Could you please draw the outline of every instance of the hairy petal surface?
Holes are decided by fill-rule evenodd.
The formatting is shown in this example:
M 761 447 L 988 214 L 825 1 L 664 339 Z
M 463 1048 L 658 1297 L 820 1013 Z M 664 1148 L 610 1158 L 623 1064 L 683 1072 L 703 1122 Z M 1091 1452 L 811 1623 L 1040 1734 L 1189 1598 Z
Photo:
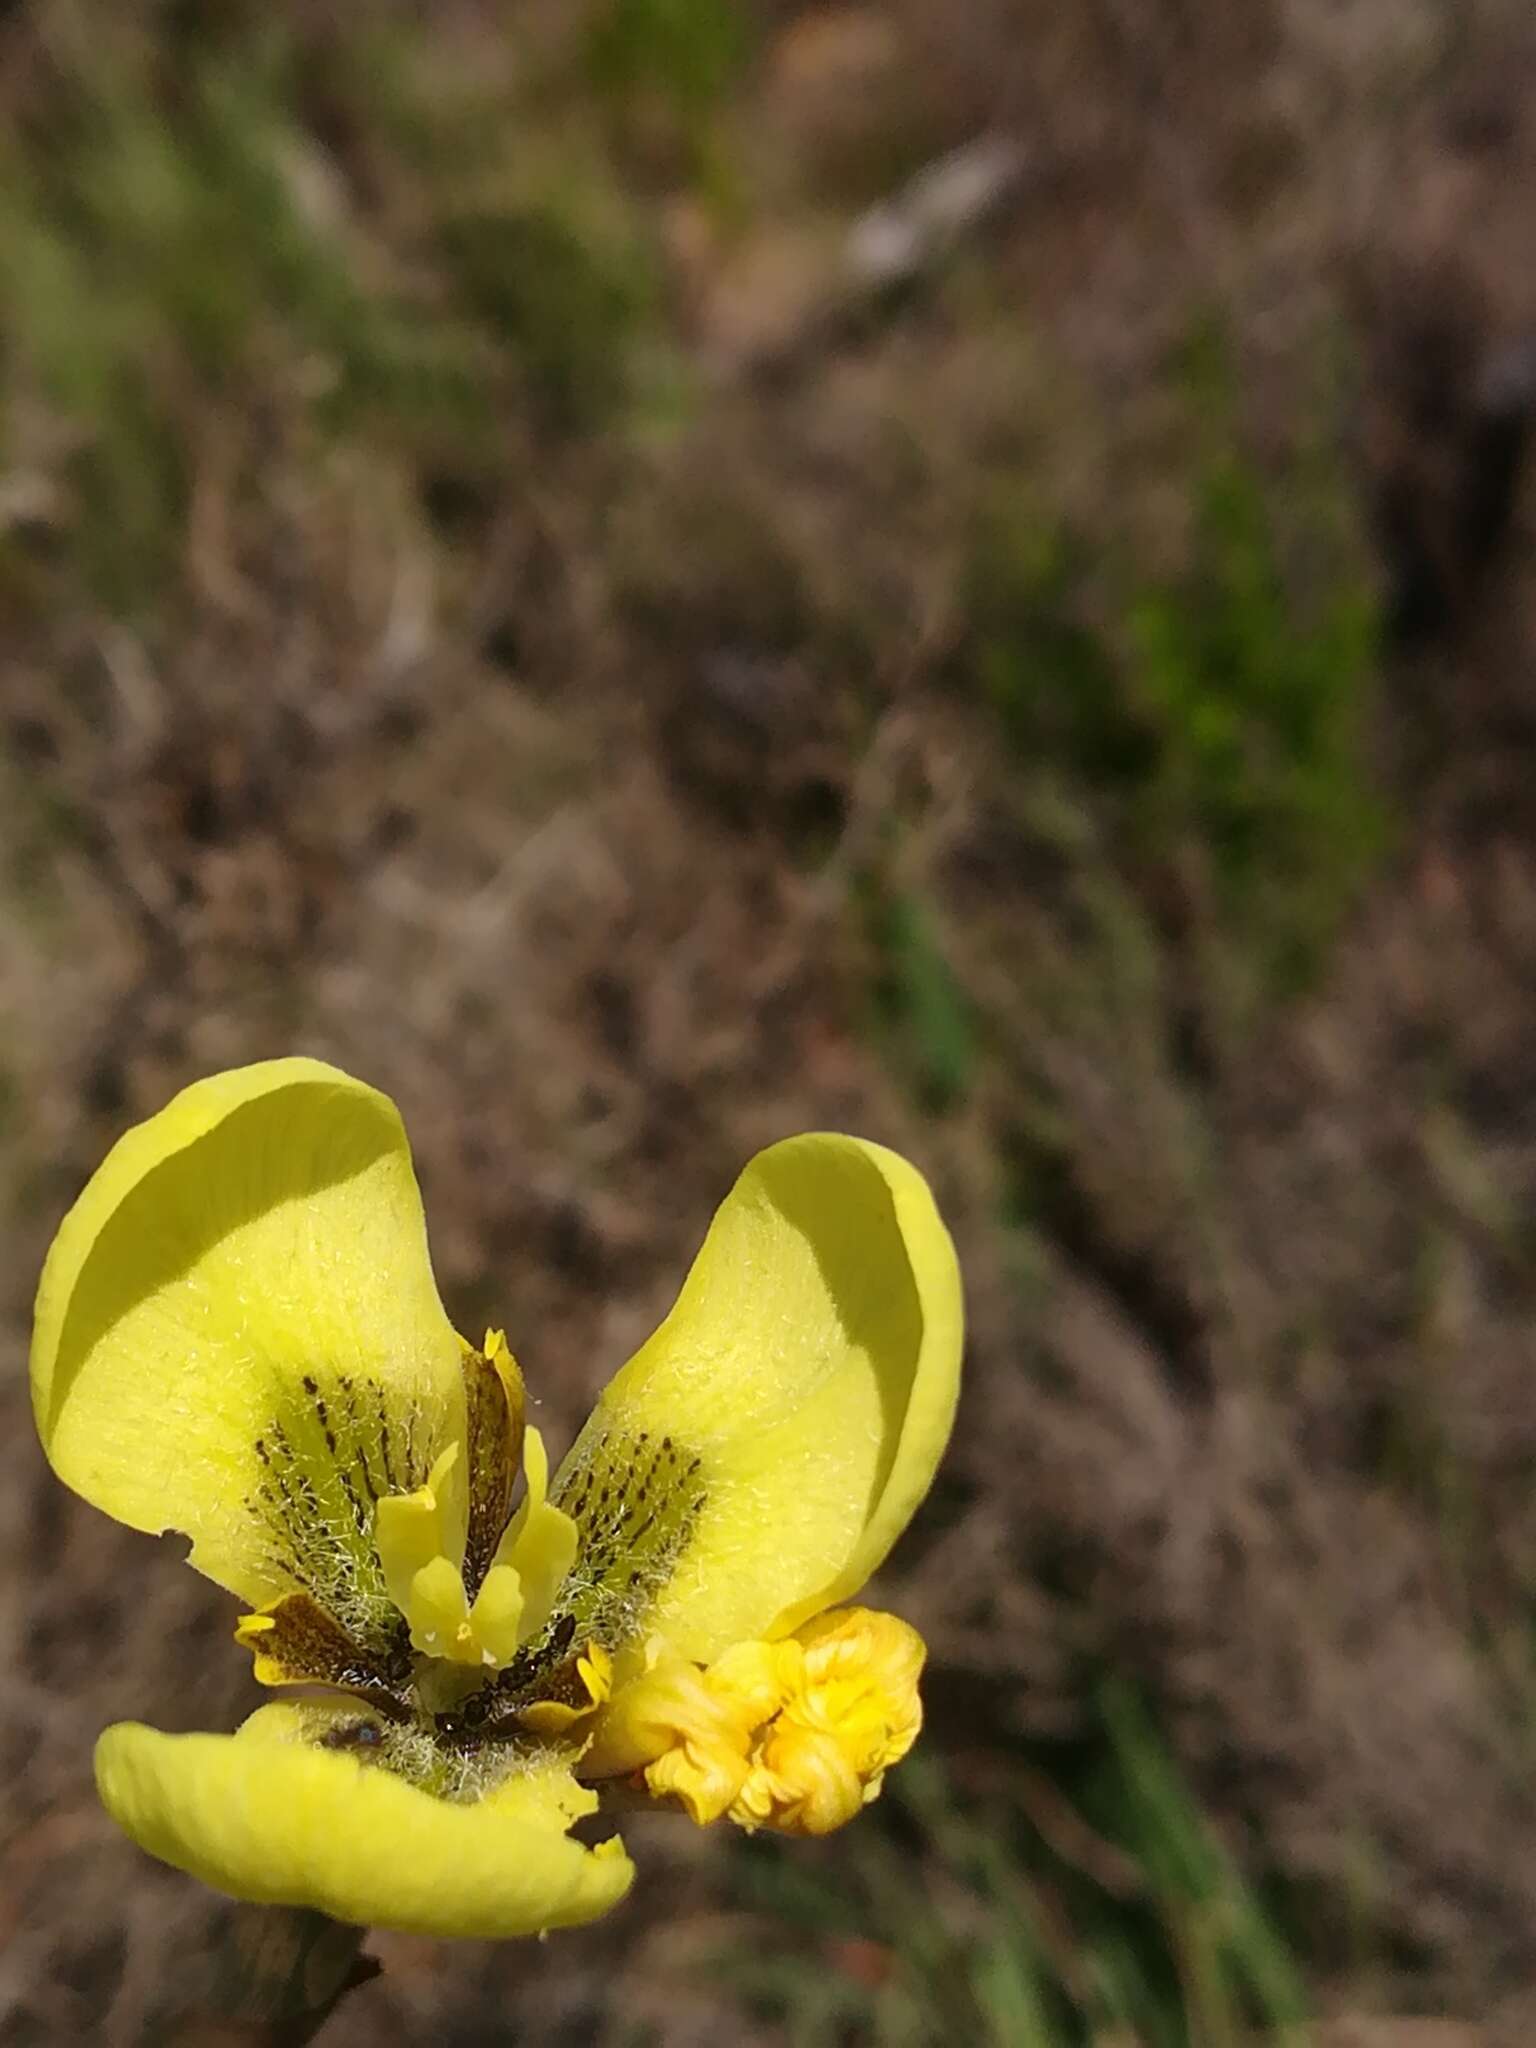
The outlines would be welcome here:
M 195 1084 L 117 1143 L 59 1228 L 39 1287 L 31 1362 L 33 1406 L 46 1453 L 62 1480 L 110 1515 L 144 1531 L 178 1530 L 193 1538 L 192 1563 L 257 1607 L 289 1591 L 308 1591 L 367 1641 L 392 1615 L 371 1535 L 376 1500 L 421 1485 L 443 1445 L 464 1435 L 463 1350 L 437 1295 L 409 1150 L 395 1105 L 376 1091 L 315 1060 L 292 1058 L 246 1067 Z
M 927 1490 L 954 1418 L 964 1317 L 953 1247 L 922 1176 L 893 1152 L 848 1136 L 812 1133 L 773 1145 L 751 1161 L 718 1212 L 672 1312 L 608 1387 L 559 1474 L 551 1499 L 577 1523 L 582 1547 L 560 1606 L 575 1613 L 579 1630 L 617 1648 L 657 1634 L 682 1657 L 707 1663 L 734 1642 L 786 1634 L 808 1616 L 856 1591 L 883 1559 Z
M 634 1871 L 617 1840 L 590 1850 L 565 1834 L 572 1821 L 597 1803 L 554 1758 L 536 1759 L 477 1803 L 455 1803 L 419 1789 L 344 1748 L 316 1746 L 316 1726 L 329 1710 L 279 1704 L 259 1709 L 235 1736 L 167 1735 L 138 1724 L 118 1724 L 101 1735 L 96 1754 L 97 1783 L 104 1803 L 118 1824 L 148 1852 L 240 1900 L 314 1908 L 345 1922 L 438 1936 L 507 1937 L 580 1924 L 608 1910 L 628 1892 Z

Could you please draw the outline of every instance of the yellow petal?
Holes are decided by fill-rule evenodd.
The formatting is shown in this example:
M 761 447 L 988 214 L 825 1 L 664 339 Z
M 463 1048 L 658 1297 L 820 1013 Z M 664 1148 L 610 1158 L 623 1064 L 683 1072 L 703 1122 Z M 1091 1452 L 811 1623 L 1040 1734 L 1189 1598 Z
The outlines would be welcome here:
M 374 1090 L 315 1060 L 287 1058 L 199 1081 L 117 1143 L 58 1230 L 39 1288 L 31 1363 L 34 1409 L 47 1456 L 65 1482 L 116 1518 L 144 1531 L 180 1530 L 193 1538 L 193 1564 L 256 1606 L 292 1590 L 310 1590 L 327 1605 L 343 1581 L 355 1591 L 335 1609 L 352 1628 L 388 1610 L 370 1527 L 375 1498 L 419 1486 L 444 1443 L 463 1436 L 461 1348 L 436 1294 L 410 1154 L 395 1106 Z
M 881 1774 L 862 1779 L 845 1747 L 831 1734 L 790 1723 L 772 1728 L 763 1745 L 761 1755 L 728 1805 L 732 1819 L 749 1831 L 766 1826 L 785 1833 L 818 1836 L 834 1832 L 856 1817 L 880 1788 Z
M 676 1801 L 701 1827 L 719 1819 L 739 1796 L 748 1777 L 751 1737 L 757 1721 L 765 1717 L 733 1689 L 715 1691 L 709 1675 L 653 1643 L 647 1651 L 647 1670 L 620 1689 L 598 1715 L 581 1769 L 594 1778 L 642 1771 L 646 1788 L 655 1799 Z
M 711 1688 L 705 1672 L 655 1639 L 648 1645 L 643 1669 L 615 1690 L 598 1715 L 581 1763 L 584 1773 L 595 1778 L 626 1775 L 646 1766 L 684 1740 L 701 1752 L 719 1752 L 736 1757 L 744 1775 L 750 1738 L 756 1724 L 777 1706 L 776 1698 L 762 1715 L 753 1713 L 734 1690 L 719 1694 Z
M 781 1634 L 858 1589 L 883 1559 L 927 1490 L 953 1420 L 962 1340 L 961 1288 L 952 1245 L 921 1175 L 888 1149 L 849 1137 L 819 1133 L 787 1140 L 756 1156 L 720 1209 L 671 1314 L 608 1387 L 558 1477 L 552 1498 L 577 1521 L 582 1541 L 573 1606 L 579 1628 L 613 1645 L 655 1631 L 684 1656 L 706 1663 L 735 1641 Z
M 745 1755 L 726 1746 L 679 1742 L 646 1767 L 644 1774 L 645 1789 L 656 1801 L 675 1802 L 697 1826 L 707 1826 L 723 1817 L 740 1797 L 749 1773 Z
M 712 1694 L 730 1703 L 743 1726 L 749 1730 L 767 1721 L 778 1710 L 788 1693 L 802 1680 L 803 1658 L 799 1644 L 792 1639 L 778 1642 L 750 1641 L 734 1645 L 710 1665 L 705 1675 Z
M 594 1718 L 580 1762 L 584 1778 L 640 1775 L 653 1798 L 678 1804 L 701 1826 L 728 1814 L 741 1827 L 820 1836 L 842 1826 L 879 1794 L 885 1771 L 908 1753 L 922 1725 L 919 1679 L 926 1650 L 917 1632 L 894 1616 L 856 1607 L 822 1614 L 789 1638 L 741 1642 L 703 1669 L 678 1657 L 656 1638 L 644 1647 L 642 1666 L 621 1683 Z
M 590 1803 L 562 1764 L 532 1765 L 479 1804 L 448 1803 L 402 1781 L 350 1750 L 313 1746 L 311 1714 L 303 1708 L 275 1706 L 261 1709 L 235 1737 L 163 1734 L 138 1724 L 120 1724 L 105 1731 L 96 1749 L 97 1786 L 112 1817 L 148 1852 L 241 1900 L 315 1908 L 339 1920 L 437 1936 L 503 1937 L 580 1924 L 606 1911 L 627 1893 L 634 1871 L 617 1841 L 589 1851 L 563 1831 Z

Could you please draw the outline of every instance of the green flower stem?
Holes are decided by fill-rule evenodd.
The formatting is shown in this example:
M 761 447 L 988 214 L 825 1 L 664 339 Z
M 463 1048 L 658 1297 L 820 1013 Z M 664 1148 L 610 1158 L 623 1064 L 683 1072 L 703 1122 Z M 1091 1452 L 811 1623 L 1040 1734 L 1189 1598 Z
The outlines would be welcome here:
M 280 2048 L 300 2048 L 315 2039 L 344 1996 L 379 1973 L 379 1963 L 359 1953 L 367 1932 L 305 1909 L 247 1906 L 237 1908 L 223 1926 L 222 1939 L 188 1968 L 183 1988 L 172 2005 L 154 2014 L 142 2039 L 142 2048 Z

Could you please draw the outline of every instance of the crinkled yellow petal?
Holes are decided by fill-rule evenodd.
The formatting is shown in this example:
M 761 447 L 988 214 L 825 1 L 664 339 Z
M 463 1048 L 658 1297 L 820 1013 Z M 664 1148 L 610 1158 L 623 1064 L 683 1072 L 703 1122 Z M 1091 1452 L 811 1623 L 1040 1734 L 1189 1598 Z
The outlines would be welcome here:
M 847 1749 L 831 1734 L 789 1722 L 772 1728 L 762 1746 L 760 1758 L 746 1774 L 728 1807 L 732 1819 L 749 1830 L 768 1826 L 785 1833 L 818 1836 L 834 1832 L 856 1817 L 881 1788 L 881 1773 L 861 1778 Z M 670 1761 L 666 1756 L 648 1771 L 646 1781 Z
M 794 1668 L 784 1665 L 785 1699 L 758 1738 L 749 1772 L 731 1809 L 731 1817 L 746 1828 L 767 1826 L 788 1834 L 822 1835 L 842 1826 L 880 1793 L 885 1771 L 909 1753 L 922 1725 L 922 1709 L 918 1685 L 926 1654 L 921 1636 L 899 1617 L 854 1607 L 820 1615 L 779 1648 L 797 1652 Z
M 646 1788 L 656 1799 L 676 1801 L 699 1826 L 716 1821 L 741 1798 L 751 1775 L 753 1735 L 779 1710 L 802 1667 L 797 1643 L 752 1642 L 735 1645 L 706 1670 L 679 1658 L 657 1638 L 645 1647 L 643 1670 L 622 1685 L 597 1715 L 582 1758 L 583 1774 L 596 1778 L 642 1772 Z
M 639 1775 L 652 1798 L 677 1803 L 701 1826 L 728 1814 L 741 1827 L 820 1836 L 842 1826 L 879 1794 L 885 1771 L 908 1753 L 922 1724 L 918 1685 L 926 1650 L 917 1632 L 895 1616 L 857 1607 L 823 1613 L 786 1638 L 738 1643 L 704 1669 L 679 1657 L 657 1638 L 645 1645 L 640 1669 L 619 1685 L 592 1722 L 580 1765 L 585 1778 Z
M 645 1789 L 656 1801 L 673 1802 L 698 1826 L 707 1826 L 724 1816 L 741 1797 L 750 1770 L 742 1750 L 723 1744 L 699 1743 L 689 1740 L 677 1743 L 643 1770 Z
M 582 1759 L 583 1772 L 593 1778 L 626 1775 L 646 1766 L 683 1740 L 700 1750 L 735 1755 L 744 1774 L 752 1730 L 776 1709 L 780 1696 L 777 1692 L 761 1707 L 734 1687 L 715 1691 L 706 1671 L 671 1651 L 659 1638 L 647 1645 L 643 1670 L 617 1687 L 597 1717 Z
M 376 1091 L 317 1061 L 294 1057 L 199 1081 L 118 1142 L 59 1228 L 39 1288 L 31 1362 L 33 1403 L 44 1448 L 60 1477 L 99 1507 L 142 1531 L 180 1530 L 193 1538 L 193 1563 L 256 1606 L 304 1585 L 325 1601 L 342 1579 L 354 1586 L 348 1625 L 387 1605 L 372 1543 L 373 1500 L 420 1485 L 443 1444 L 464 1435 L 461 1347 L 437 1296 L 407 1142 L 394 1104 Z
M 608 1387 L 558 1476 L 552 1498 L 577 1521 L 582 1540 L 573 1605 L 579 1626 L 613 1645 L 655 1631 L 684 1656 L 706 1663 L 733 1642 L 780 1634 L 858 1589 L 883 1559 L 926 1491 L 950 1429 L 957 1392 L 964 1315 L 953 1247 L 922 1176 L 893 1152 L 851 1137 L 815 1133 L 783 1141 L 755 1157 L 721 1207 L 670 1315 Z
M 343 1921 L 438 1936 L 506 1937 L 579 1924 L 608 1911 L 628 1891 L 634 1871 L 617 1840 L 592 1851 L 567 1837 L 565 1827 L 593 1803 L 561 1764 L 532 1765 L 478 1804 L 455 1804 L 433 1797 L 344 1749 L 315 1747 L 306 1709 L 279 1705 L 261 1709 L 236 1736 L 166 1735 L 137 1724 L 120 1724 L 105 1731 L 95 1752 L 98 1786 L 109 1813 L 150 1854 L 239 1899 L 317 1909 Z
M 774 1642 L 750 1641 L 734 1645 L 713 1662 L 705 1675 L 712 1695 L 730 1703 L 742 1726 L 751 1730 L 772 1717 L 802 1675 L 804 1658 L 794 1638 Z

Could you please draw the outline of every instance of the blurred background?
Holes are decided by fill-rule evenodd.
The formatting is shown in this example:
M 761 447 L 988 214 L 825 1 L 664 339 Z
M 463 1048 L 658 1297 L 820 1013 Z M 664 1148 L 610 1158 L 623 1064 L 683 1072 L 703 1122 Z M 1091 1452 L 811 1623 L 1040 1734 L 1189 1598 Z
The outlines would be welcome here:
M 395 1096 L 415 1142 L 443 1293 L 461 1327 L 505 1322 L 556 1444 L 668 1302 L 713 1207 L 753 1148 L 801 1127 L 842 1126 L 897 1145 L 931 1176 L 962 1249 L 973 1320 L 964 1408 L 941 1482 L 878 1587 L 932 1642 L 928 1737 L 866 1821 L 820 1846 L 635 1825 L 641 1883 L 611 1921 L 537 1945 L 375 1941 L 386 1972 L 340 2012 L 325 2043 L 1222 2048 L 1287 2037 L 1342 2048 L 1451 2048 L 1536 2038 L 1536 608 L 1523 456 L 1536 379 L 1536 48 L 1516 0 L 753 0 L 12 1 L 0 9 L 0 1171 L 8 1476 L 0 1490 L 0 2042 L 126 2041 L 225 1909 L 118 1838 L 93 1799 L 89 1744 L 109 1718 L 223 1729 L 254 1702 L 223 1594 L 64 1495 L 42 1469 L 23 1394 L 29 1297 L 56 1220 L 116 1133 L 207 1070 L 297 1049 L 337 1061 Z

